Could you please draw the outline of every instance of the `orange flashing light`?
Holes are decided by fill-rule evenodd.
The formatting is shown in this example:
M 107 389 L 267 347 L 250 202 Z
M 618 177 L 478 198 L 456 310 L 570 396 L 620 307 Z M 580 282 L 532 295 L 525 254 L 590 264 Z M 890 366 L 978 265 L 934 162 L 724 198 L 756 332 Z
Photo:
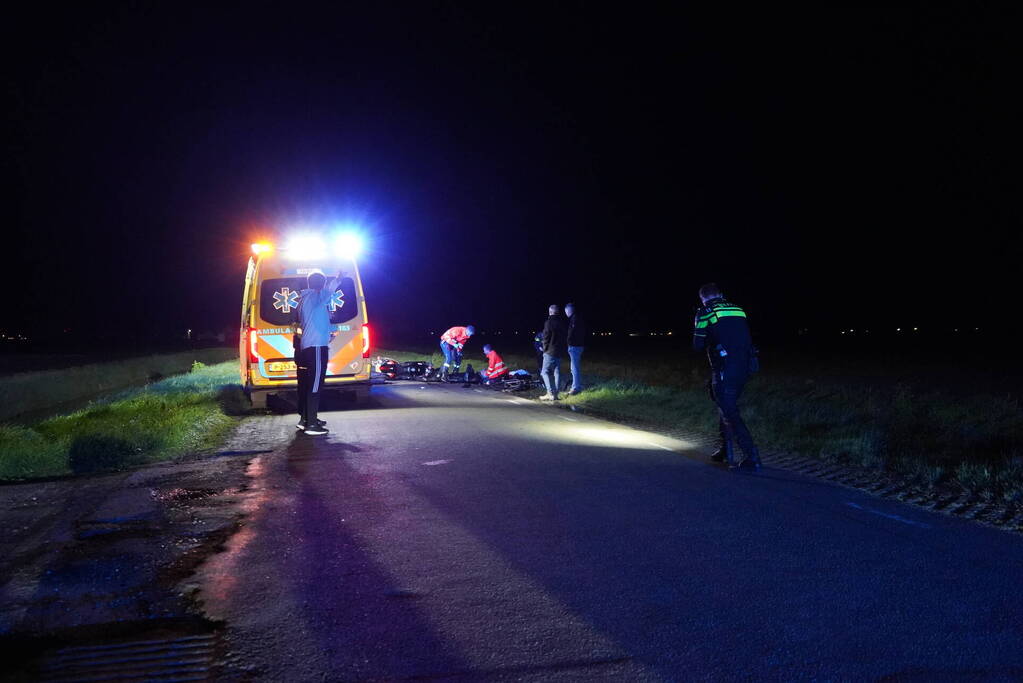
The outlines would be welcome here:
M 272 249 L 272 245 L 268 243 L 263 242 L 252 243 L 251 247 L 253 254 L 257 255 L 269 253 Z

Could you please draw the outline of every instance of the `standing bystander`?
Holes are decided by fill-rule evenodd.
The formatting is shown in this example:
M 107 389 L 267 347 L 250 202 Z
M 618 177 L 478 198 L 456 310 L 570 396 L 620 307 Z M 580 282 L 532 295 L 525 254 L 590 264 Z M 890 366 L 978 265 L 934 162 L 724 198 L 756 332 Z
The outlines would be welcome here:
M 540 401 L 559 401 L 560 367 L 561 359 L 567 351 L 567 323 L 556 304 L 552 304 L 549 308 L 549 316 L 544 326 L 542 335 L 543 347 L 543 362 L 541 374 L 547 393 L 540 397 Z
M 581 358 L 584 350 L 586 339 L 586 331 L 584 322 L 579 315 L 575 304 L 569 302 L 565 307 L 565 313 L 568 317 L 567 350 L 570 360 L 571 376 L 572 380 L 569 395 L 576 395 L 583 390 L 581 367 Z

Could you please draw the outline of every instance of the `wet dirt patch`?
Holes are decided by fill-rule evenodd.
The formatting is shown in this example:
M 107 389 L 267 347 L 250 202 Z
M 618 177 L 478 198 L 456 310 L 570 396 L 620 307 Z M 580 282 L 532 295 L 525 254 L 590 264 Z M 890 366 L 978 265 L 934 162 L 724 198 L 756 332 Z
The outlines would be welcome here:
M 89 680 L 143 680 L 169 680 L 145 668 L 121 671 L 115 667 L 137 661 L 164 661 L 173 672 L 175 651 L 198 653 L 203 661 L 186 661 L 194 670 L 180 669 L 170 679 L 204 680 L 222 678 L 213 662 L 221 662 L 234 678 L 251 676 L 250 666 L 233 658 L 221 642 L 221 626 L 203 617 L 195 581 L 189 581 L 197 568 L 221 551 L 239 531 L 250 507 L 252 472 L 267 446 L 290 442 L 295 436 L 290 420 L 263 418 L 244 422 L 221 453 L 194 456 L 129 472 L 67 480 L 0 486 L 0 528 L 14 533 L 0 534 L 0 635 L 0 655 L 4 656 L 0 680 L 81 680 L 76 662 L 92 659 L 99 674 Z M 214 633 L 218 644 L 208 648 L 208 633 Z M 128 654 L 119 660 L 108 653 Z
M 244 495 L 248 458 L 243 457 L 191 461 L 143 469 L 114 479 L 94 480 L 86 492 L 50 484 L 30 489 L 7 489 L 8 498 L 0 508 L 0 526 L 20 529 L 0 542 L 0 588 L 5 596 L 0 615 L 0 633 L 40 636 L 66 628 L 86 628 L 99 624 L 185 617 L 193 612 L 194 604 L 176 583 L 187 576 L 208 554 L 216 552 L 236 529 L 241 512 L 237 503 Z M 21 509 L 26 504 L 34 505 L 32 510 Z M 30 521 L 33 512 L 39 519 Z
M 177 487 L 167 490 L 163 490 L 153 489 L 151 493 L 154 499 L 162 503 L 172 503 L 192 501 L 203 499 L 222 494 L 225 492 L 214 489 L 206 488 L 191 489 Z
M 157 536 L 161 533 L 160 524 L 160 516 L 154 512 L 105 518 L 77 520 L 74 524 L 74 539 L 78 541 L 111 542 L 131 538 L 152 538 Z
M 167 586 L 174 586 L 189 578 L 202 563 L 211 555 L 223 550 L 228 540 L 237 532 L 241 525 L 240 520 L 235 520 L 232 524 L 223 526 L 210 533 L 203 536 L 188 536 L 175 539 L 175 543 L 184 550 L 173 562 L 162 569 L 159 578 L 161 584 Z M 191 590 L 185 594 L 191 601 L 193 595 Z

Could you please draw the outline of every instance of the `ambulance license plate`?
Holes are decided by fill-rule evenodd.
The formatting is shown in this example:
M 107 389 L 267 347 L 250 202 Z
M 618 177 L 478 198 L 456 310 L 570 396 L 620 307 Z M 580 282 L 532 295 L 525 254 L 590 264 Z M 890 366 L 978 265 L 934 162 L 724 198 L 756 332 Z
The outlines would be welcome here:
M 270 372 L 294 372 L 298 369 L 294 361 L 287 361 L 285 362 L 268 362 L 267 367 Z

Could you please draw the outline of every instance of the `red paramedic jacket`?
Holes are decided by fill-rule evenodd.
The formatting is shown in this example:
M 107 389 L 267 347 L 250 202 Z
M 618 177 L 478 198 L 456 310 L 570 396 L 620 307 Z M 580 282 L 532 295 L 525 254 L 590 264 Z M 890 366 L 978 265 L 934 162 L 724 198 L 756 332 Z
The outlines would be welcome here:
M 485 354 L 489 362 L 485 375 L 489 379 L 496 378 L 508 373 L 509 371 L 506 365 L 498 354 L 496 350 L 492 350 L 489 354 Z
M 466 331 L 466 327 L 462 326 L 457 326 L 449 329 L 441 336 L 441 340 L 453 346 L 457 349 L 461 350 L 465 343 L 470 338 Z

